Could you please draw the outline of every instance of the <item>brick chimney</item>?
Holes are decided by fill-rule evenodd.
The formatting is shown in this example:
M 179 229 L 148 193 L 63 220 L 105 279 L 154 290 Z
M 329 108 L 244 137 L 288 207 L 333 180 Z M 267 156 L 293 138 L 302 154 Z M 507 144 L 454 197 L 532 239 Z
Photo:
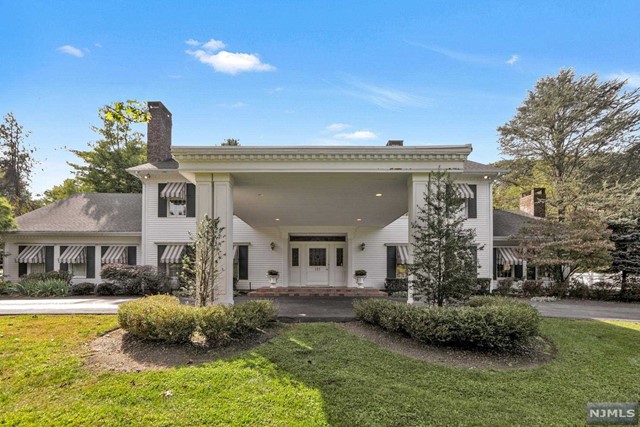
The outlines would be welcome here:
M 171 159 L 172 122 L 172 116 L 170 111 L 159 101 L 149 101 L 148 106 L 151 118 L 147 125 L 147 161 L 153 163 Z
M 545 188 L 533 188 L 532 190 L 522 193 L 520 200 L 520 210 L 530 215 L 537 217 L 544 218 L 546 215 L 546 193 Z
M 386 146 L 391 147 L 402 147 L 403 145 L 403 140 L 388 140 Z

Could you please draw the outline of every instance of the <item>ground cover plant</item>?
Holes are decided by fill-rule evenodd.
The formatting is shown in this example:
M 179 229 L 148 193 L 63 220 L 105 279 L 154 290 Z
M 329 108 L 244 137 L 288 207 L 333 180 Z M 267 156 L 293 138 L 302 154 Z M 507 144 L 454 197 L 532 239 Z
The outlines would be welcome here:
M 640 344 L 640 323 L 583 321 L 558 319 L 543 319 L 540 332 L 557 343 L 558 353 L 556 360 L 537 369 L 518 371 L 492 371 L 448 368 L 400 356 L 354 336 L 334 324 L 296 324 L 273 340 L 233 357 L 202 365 L 136 373 L 94 372 L 85 366 L 86 345 L 95 337 L 117 327 L 116 316 L 0 316 L 0 425 L 108 425 L 112 426 L 151 425 L 190 426 L 194 425 L 341 426 L 489 425 L 496 426 L 531 425 L 583 425 L 587 401 L 636 401 L 640 392 L 639 364 Z

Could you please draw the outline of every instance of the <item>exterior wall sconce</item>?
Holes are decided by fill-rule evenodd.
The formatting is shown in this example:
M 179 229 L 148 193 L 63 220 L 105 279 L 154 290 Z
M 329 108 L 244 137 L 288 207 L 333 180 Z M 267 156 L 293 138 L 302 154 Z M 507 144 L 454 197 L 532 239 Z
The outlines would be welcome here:
M 271 242 L 270 245 L 270 247 L 272 251 L 275 250 L 276 246 L 277 245 L 273 242 Z
M 362 251 L 364 251 L 366 246 L 366 245 L 364 242 L 360 244 L 360 247 Z
M 148 174 L 146 174 L 142 177 L 145 179 L 149 179 L 151 177 L 150 174 L 146 173 Z

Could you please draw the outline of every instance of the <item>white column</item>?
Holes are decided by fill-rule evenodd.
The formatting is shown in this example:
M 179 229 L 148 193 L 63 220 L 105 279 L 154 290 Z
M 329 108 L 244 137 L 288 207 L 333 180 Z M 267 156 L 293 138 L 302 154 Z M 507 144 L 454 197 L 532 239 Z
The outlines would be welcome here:
M 424 193 L 428 182 L 429 174 L 412 174 L 408 180 L 408 240 L 409 244 L 408 257 L 408 262 L 413 264 L 413 258 L 414 228 L 413 226 L 416 221 L 418 210 L 418 206 L 423 204 Z M 412 284 L 413 277 L 409 274 L 408 281 L 408 295 L 407 304 L 414 304 L 414 292 Z
M 220 227 L 223 227 L 224 242 L 222 248 L 223 255 L 221 262 L 222 268 L 221 275 L 217 292 L 217 302 L 225 304 L 233 304 L 234 300 L 233 293 L 233 181 L 230 174 L 213 174 L 213 218 L 220 218 Z
M 55 271 L 59 271 L 60 269 L 60 265 L 59 258 L 61 254 L 60 250 L 60 246 L 61 245 L 58 244 L 54 245 L 54 253 L 53 270 Z

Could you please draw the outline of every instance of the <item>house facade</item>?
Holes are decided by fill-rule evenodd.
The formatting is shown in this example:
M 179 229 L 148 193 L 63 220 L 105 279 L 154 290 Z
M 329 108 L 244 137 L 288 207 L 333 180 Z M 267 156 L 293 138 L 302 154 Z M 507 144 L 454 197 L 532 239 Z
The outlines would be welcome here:
M 510 256 L 508 234 L 531 217 L 525 213 L 511 213 L 508 230 L 496 230 L 493 223 L 497 213 L 492 207 L 492 182 L 504 171 L 466 159 L 473 149 L 470 145 L 406 147 L 399 141 L 391 141 L 385 146 L 353 147 L 325 147 L 171 146 L 172 115 L 161 102 L 149 102 L 152 120 L 148 124 L 148 163 L 128 170 L 142 181 L 142 195 L 104 194 L 77 195 L 19 217 L 17 230 L 5 235 L 4 280 L 18 280 L 20 276 L 33 272 L 66 269 L 73 272 L 75 281 L 100 282 L 101 265 L 112 262 L 157 266 L 175 277 L 182 256 L 198 221 L 206 216 L 219 218 L 225 234 L 222 281 L 218 292 L 222 302 L 232 302 L 234 282 L 238 289 L 254 289 L 269 285 L 267 270 L 279 271 L 278 287 L 317 286 L 355 287 L 354 270 L 367 270 L 366 287 L 383 288 L 385 279 L 403 275 L 403 265 L 411 261 L 411 229 L 431 172 L 446 171 L 452 175 L 465 201 L 465 225 L 476 232 L 478 277 L 495 278 L 505 275 L 504 264 L 512 263 L 511 276 L 522 275 L 523 262 Z M 498 274 L 497 261 L 502 263 Z

